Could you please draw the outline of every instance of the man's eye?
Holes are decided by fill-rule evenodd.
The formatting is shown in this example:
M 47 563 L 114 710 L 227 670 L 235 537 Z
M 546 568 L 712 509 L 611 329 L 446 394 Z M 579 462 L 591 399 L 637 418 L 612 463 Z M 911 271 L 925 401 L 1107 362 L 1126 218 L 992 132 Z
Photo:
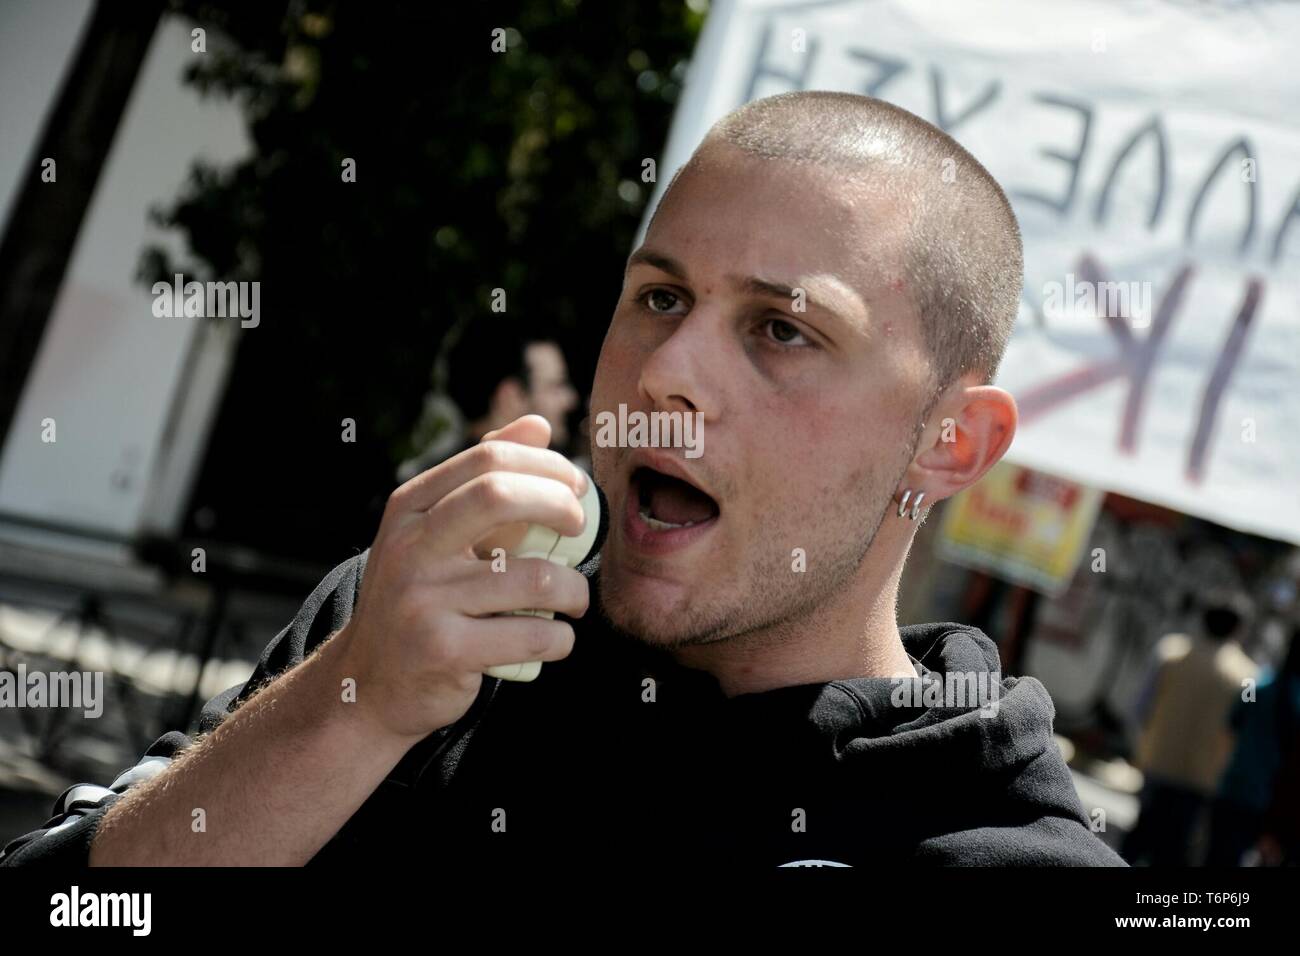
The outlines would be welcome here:
M 657 288 L 649 290 L 638 297 L 639 301 L 652 312 L 661 314 L 669 312 L 681 302 L 681 297 L 666 289 Z
M 769 319 L 765 324 L 772 340 L 783 345 L 803 346 L 812 344 L 795 325 L 787 321 L 779 319 Z

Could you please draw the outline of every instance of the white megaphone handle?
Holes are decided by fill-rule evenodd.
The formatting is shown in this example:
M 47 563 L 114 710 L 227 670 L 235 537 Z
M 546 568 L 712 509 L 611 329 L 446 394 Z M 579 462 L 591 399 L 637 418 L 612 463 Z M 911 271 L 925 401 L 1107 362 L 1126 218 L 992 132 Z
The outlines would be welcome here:
M 574 537 L 563 537 L 552 529 L 539 525 L 530 525 L 519 543 L 508 552 L 508 557 L 545 559 L 562 566 L 572 568 L 587 559 L 597 543 L 602 518 L 600 497 L 594 481 L 588 475 L 586 492 L 581 500 L 585 516 L 585 524 L 582 532 Z M 486 669 L 485 674 L 508 681 L 525 682 L 534 680 L 540 672 L 542 661 L 530 661 L 513 664 L 497 665 Z M 544 609 L 526 609 L 506 613 L 518 616 L 533 616 L 554 619 L 554 612 Z

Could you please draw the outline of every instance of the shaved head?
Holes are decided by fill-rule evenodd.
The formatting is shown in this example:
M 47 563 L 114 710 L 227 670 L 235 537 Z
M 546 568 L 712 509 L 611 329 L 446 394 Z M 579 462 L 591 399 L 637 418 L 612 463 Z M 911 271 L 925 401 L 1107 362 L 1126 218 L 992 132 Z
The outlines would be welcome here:
M 899 203 L 906 212 L 905 222 L 895 224 L 902 238 L 898 253 L 929 354 L 935 393 L 969 372 L 990 383 L 995 375 L 1015 321 L 1023 282 L 1022 244 L 1016 219 L 1000 186 L 975 158 L 943 131 L 895 105 L 863 95 L 826 91 L 799 91 L 751 101 L 719 120 L 670 183 L 654 215 L 663 207 L 680 175 L 709 165 L 719 146 L 728 146 L 763 160 L 829 169 L 842 176 L 846 187 L 866 190 Z
M 666 191 L 639 247 L 628 258 L 618 302 L 605 336 L 591 394 L 591 414 L 690 414 L 707 433 L 707 450 L 695 456 L 595 440 L 592 449 L 593 470 L 613 513 L 600 567 L 600 610 L 616 628 L 671 651 L 685 664 L 727 675 L 729 694 L 853 674 L 914 674 L 896 630 L 896 591 L 917 521 L 901 520 L 909 500 L 911 518 L 974 483 L 1004 454 L 1016 431 L 1013 396 L 989 383 L 1009 337 L 1021 292 L 1021 251 L 1016 222 L 999 187 L 971 156 L 944 134 L 901 109 L 861 95 L 812 92 L 771 97 L 748 104 L 717 122 Z

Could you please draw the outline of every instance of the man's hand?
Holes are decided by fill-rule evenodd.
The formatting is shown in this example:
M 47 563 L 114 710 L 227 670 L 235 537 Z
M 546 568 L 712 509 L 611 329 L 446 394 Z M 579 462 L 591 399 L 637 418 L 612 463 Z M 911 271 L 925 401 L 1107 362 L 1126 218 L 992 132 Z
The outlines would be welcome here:
M 529 660 L 552 661 L 568 656 L 575 638 L 569 623 L 528 616 L 493 616 L 522 608 L 548 609 L 578 618 L 588 609 L 588 580 L 580 573 L 540 559 L 511 558 L 505 573 L 494 573 L 490 562 L 475 555 L 473 546 L 495 528 L 516 522 L 540 523 L 568 537 L 581 533 L 585 520 L 580 501 L 588 478 L 562 456 L 547 449 L 551 428 L 544 418 L 531 414 L 485 436 L 481 443 L 414 477 L 391 494 L 367 561 L 357 605 L 348 624 L 332 640 L 340 643 L 339 672 L 356 680 L 357 706 L 380 732 L 415 741 L 460 719 L 478 694 L 484 669 Z
M 540 523 L 568 536 L 580 532 L 585 518 L 578 498 L 587 479 L 560 455 L 546 450 L 550 430 L 544 419 L 529 415 L 488 436 L 480 444 L 408 481 L 392 494 L 365 568 L 358 601 L 346 626 L 240 706 L 210 734 L 185 751 L 155 778 L 132 788 L 102 817 L 90 851 L 90 865 L 298 865 L 313 859 L 419 739 L 458 720 L 475 700 L 486 667 L 529 660 L 554 660 L 568 655 L 574 640 L 570 625 L 544 618 L 491 615 L 522 608 L 544 608 L 579 617 L 588 607 L 588 583 L 580 573 L 540 560 L 511 559 L 505 573 L 496 573 L 471 548 L 497 527 L 514 522 Z M 192 813 L 201 806 L 218 824 L 200 833 L 192 829 Z M 340 680 L 356 680 L 356 701 L 339 705 Z

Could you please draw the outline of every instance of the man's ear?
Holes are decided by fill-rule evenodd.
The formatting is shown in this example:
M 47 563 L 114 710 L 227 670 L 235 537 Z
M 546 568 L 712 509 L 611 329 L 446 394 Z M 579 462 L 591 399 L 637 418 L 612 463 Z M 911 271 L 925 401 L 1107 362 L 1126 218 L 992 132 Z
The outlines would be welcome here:
M 925 426 L 918 452 L 904 478 L 904 487 L 924 492 L 931 503 L 942 500 L 975 483 L 1005 454 L 1014 437 L 1018 420 L 1017 408 L 1013 397 L 1003 389 L 987 385 L 966 385 L 958 383 L 940 399 Z

